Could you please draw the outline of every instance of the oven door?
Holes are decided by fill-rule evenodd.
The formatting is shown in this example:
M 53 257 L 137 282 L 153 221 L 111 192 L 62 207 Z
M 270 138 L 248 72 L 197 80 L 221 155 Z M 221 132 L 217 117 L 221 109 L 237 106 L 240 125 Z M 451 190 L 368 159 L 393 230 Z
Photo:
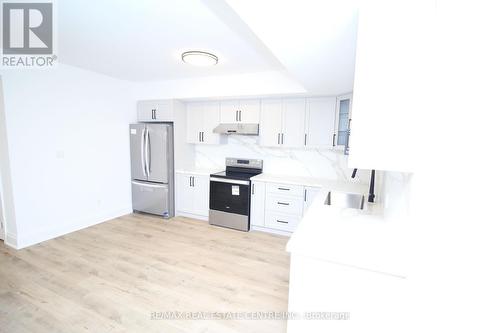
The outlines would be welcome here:
M 249 181 L 239 180 L 234 180 L 222 178 L 210 177 L 210 210 L 214 210 L 229 213 L 248 216 L 250 208 L 250 200 Z

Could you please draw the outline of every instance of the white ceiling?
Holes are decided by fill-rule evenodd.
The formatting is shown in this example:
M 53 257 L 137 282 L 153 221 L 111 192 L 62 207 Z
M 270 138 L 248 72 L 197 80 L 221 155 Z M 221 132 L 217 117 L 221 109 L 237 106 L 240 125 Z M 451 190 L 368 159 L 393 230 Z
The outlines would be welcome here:
M 267 49 L 255 45 L 256 40 L 246 40 L 236 33 L 216 16 L 203 2 L 195 0 L 143 0 L 137 1 L 111 0 L 101 1 L 79 0 L 57 1 L 58 21 L 58 54 L 60 62 L 94 71 L 118 78 L 135 81 L 148 81 L 266 71 L 271 70 L 283 70 L 282 66 Z M 194 67 L 182 62 L 180 57 L 182 52 L 188 50 L 203 50 L 212 52 L 219 56 L 219 63 L 216 67 L 204 68 Z
M 112 0 L 101 1 L 79 0 L 57 1 L 58 23 L 58 54 L 60 62 L 105 74 L 116 78 L 140 82 L 276 71 L 285 71 L 311 94 L 338 94 L 351 91 L 353 84 L 357 19 L 357 12 L 349 0 L 321 0 L 297 1 L 275 0 L 147 0 L 136 1 Z M 214 67 L 204 68 L 194 67 L 182 62 L 179 55 L 185 50 L 203 50 L 218 54 L 221 63 Z

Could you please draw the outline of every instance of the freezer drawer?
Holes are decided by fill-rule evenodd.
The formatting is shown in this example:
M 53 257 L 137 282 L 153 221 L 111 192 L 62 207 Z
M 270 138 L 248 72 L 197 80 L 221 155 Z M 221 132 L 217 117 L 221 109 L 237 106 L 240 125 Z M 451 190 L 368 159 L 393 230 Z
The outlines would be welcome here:
M 134 210 L 147 213 L 169 217 L 175 215 L 170 211 L 169 198 L 169 189 L 167 184 L 158 184 L 136 181 L 132 181 L 132 201 Z

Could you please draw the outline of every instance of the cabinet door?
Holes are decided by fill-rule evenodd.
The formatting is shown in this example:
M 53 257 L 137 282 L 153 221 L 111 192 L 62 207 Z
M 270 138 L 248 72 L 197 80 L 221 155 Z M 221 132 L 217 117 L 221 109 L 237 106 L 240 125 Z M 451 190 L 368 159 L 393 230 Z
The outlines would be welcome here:
M 212 132 L 220 123 L 220 102 L 209 102 L 205 104 L 203 110 L 203 121 L 202 138 L 201 142 L 205 144 L 216 144 L 220 143 L 220 135 Z
M 305 128 L 304 124 L 305 118 L 305 98 L 295 98 L 293 99 L 284 99 L 283 102 L 283 121 L 282 119 L 283 126 L 281 144 L 286 147 L 304 147 L 304 138 Z
M 152 121 L 154 118 L 154 113 L 157 108 L 157 105 L 155 101 L 139 101 L 137 104 L 137 111 L 138 121 Z
M 203 103 L 188 103 L 187 106 L 187 143 L 201 143 L 201 134 L 203 130 L 203 112 L 204 107 Z
M 260 100 L 241 100 L 239 108 L 240 111 L 239 122 L 244 123 L 248 123 L 257 124 L 260 122 L 260 118 L 261 104 Z
M 334 143 L 335 121 L 335 117 L 336 97 L 326 97 L 324 98 L 311 98 L 307 99 L 306 126 L 305 142 L 307 147 L 318 148 L 328 148 L 333 147 Z
M 314 200 L 316 196 L 320 191 L 320 188 L 316 187 L 305 187 L 304 190 L 304 206 L 303 213 L 305 214 L 307 210 L 310 206 Z
M 232 100 L 228 101 L 221 101 L 220 104 L 220 123 L 235 123 L 239 121 L 239 101 L 235 100 Z
M 266 188 L 265 183 L 257 182 L 252 182 L 251 187 L 251 210 L 250 217 L 251 225 L 265 227 L 265 201 L 266 195 L 265 190 Z
M 176 189 L 176 197 L 175 199 L 176 211 L 180 211 L 189 213 L 193 211 L 193 198 L 192 175 L 188 174 L 178 173 L 176 175 L 176 181 L 175 185 Z
M 193 187 L 194 195 L 190 199 L 193 203 L 192 214 L 203 216 L 209 216 L 209 176 L 193 175 Z
M 259 140 L 261 146 L 267 146 L 276 147 L 281 145 L 282 115 L 282 103 L 281 99 L 272 99 L 268 100 L 262 100 L 262 107 L 260 129 L 260 142 Z
M 169 121 L 174 121 L 173 108 L 174 107 L 170 104 L 166 103 L 161 103 L 157 105 L 157 108 L 155 113 L 155 117 L 154 121 L 164 122 Z
M 348 146 L 348 139 L 350 126 L 352 103 L 352 95 L 345 95 L 337 97 L 337 115 L 335 124 L 336 140 L 336 146 Z

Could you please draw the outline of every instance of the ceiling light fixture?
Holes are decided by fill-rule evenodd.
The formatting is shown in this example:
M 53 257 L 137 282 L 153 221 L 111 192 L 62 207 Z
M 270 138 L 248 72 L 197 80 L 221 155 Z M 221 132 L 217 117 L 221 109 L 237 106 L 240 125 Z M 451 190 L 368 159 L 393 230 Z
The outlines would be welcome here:
M 199 51 L 189 51 L 182 53 L 182 58 L 183 62 L 196 66 L 213 66 L 217 64 L 218 62 L 218 57 L 213 54 L 207 52 Z

